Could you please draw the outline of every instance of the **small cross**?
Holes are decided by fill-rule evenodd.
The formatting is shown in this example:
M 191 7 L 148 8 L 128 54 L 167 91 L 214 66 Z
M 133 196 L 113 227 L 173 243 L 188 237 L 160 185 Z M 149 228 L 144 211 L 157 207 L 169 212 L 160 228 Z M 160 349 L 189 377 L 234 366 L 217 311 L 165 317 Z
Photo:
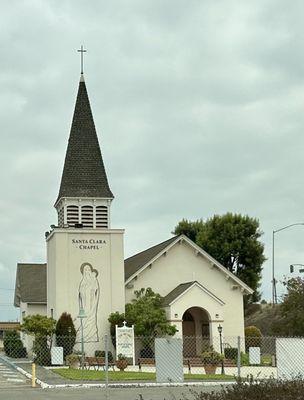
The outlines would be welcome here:
M 81 53 L 81 74 L 83 74 L 83 54 L 88 50 L 83 49 L 83 46 L 81 46 L 81 49 L 76 50 Z

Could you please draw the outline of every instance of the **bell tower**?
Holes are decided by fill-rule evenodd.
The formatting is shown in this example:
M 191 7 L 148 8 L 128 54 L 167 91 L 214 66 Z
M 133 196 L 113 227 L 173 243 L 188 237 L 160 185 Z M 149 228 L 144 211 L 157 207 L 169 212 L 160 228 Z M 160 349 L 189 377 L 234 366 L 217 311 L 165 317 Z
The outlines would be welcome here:
M 76 102 L 68 144 L 60 187 L 58 196 L 55 205 L 58 215 L 58 227 L 81 227 L 95 229 L 101 228 L 104 229 L 110 228 L 110 209 L 111 203 L 114 197 L 109 186 L 96 131 L 87 91 L 83 74 L 81 74 Z
M 116 311 L 123 312 L 125 307 L 123 229 L 111 229 L 111 203 L 114 197 L 109 186 L 93 118 L 83 73 L 81 73 L 77 96 L 68 143 L 58 197 L 54 205 L 58 215 L 58 225 L 53 228 L 46 238 L 47 246 L 47 311 L 48 315 L 58 319 L 63 312 L 68 312 L 72 316 L 77 333 L 77 338 L 76 342 L 80 342 L 81 331 L 78 315 L 82 314 L 87 317 L 82 320 L 85 343 L 97 343 L 88 347 L 94 354 L 94 350 L 100 349 L 103 335 L 109 332 L 108 314 Z

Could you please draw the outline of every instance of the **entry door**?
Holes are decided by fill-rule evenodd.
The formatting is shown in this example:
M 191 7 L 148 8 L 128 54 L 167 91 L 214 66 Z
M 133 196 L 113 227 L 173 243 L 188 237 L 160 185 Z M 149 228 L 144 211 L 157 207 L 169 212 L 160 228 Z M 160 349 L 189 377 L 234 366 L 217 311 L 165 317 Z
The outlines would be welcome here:
M 183 321 L 183 349 L 184 357 L 194 357 L 196 354 L 196 349 L 195 328 L 195 322 L 193 321 Z

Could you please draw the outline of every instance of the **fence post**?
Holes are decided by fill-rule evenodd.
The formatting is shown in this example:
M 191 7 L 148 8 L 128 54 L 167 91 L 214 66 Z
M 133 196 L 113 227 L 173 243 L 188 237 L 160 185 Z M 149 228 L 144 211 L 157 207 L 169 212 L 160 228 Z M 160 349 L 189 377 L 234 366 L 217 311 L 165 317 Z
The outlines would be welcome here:
M 237 358 L 237 370 L 238 378 L 242 377 L 241 376 L 241 339 L 239 335 L 237 338 L 237 347 L 238 351 Z
M 108 335 L 106 334 L 104 338 L 105 342 L 105 381 L 106 395 L 107 400 L 108 398 L 108 363 L 109 365 L 108 360 Z
M 35 363 L 32 363 L 32 385 L 31 383 L 32 388 L 35 388 L 36 386 L 36 367 Z

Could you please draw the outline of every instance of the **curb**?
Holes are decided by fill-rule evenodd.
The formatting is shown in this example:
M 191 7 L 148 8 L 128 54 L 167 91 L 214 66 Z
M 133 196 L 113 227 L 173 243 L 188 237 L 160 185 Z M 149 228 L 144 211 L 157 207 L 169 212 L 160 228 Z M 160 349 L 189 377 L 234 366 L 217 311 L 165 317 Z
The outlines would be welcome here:
M 107 385 L 104 383 L 90 383 L 68 384 L 56 384 L 54 385 L 45 383 L 36 377 L 36 383 L 43 389 L 69 388 L 127 388 L 133 388 L 156 387 L 177 387 L 200 386 L 212 386 L 231 385 L 235 383 L 234 381 L 222 381 L 196 382 L 198 381 L 191 382 L 169 383 L 158 383 L 154 382 L 148 383 L 110 383 Z M 12 362 L 0 356 L 0 360 L 13 368 L 28 378 L 32 380 L 32 375 L 20 367 L 17 366 Z
M 19 372 L 31 380 L 32 379 L 32 375 L 28 372 L 14 364 L 13 362 L 6 358 L 0 355 L 0 360 L 6 364 Z M 37 378 L 36 379 L 36 383 L 38 384 L 43 388 L 49 387 L 47 386 L 49 385 L 45 383 Z

